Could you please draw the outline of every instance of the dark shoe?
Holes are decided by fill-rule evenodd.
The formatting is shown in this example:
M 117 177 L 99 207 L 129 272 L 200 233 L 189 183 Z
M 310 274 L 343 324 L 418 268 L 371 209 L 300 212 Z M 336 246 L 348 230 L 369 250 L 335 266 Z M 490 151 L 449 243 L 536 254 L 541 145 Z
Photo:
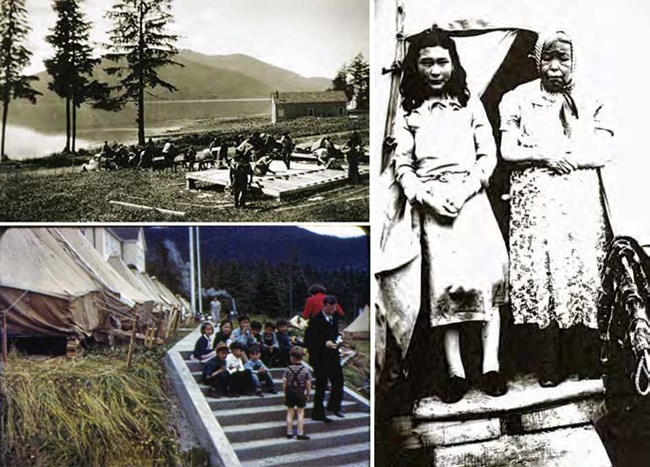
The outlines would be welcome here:
M 495 371 L 491 371 L 482 375 L 481 383 L 480 384 L 482 391 L 489 395 L 493 397 L 499 397 L 505 395 L 508 391 L 508 387 L 506 382 L 501 373 Z
M 549 361 L 547 362 L 542 362 L 538 375 L 538 379 L 540 386 L 546 388 L 551 387 L 555 387 L 563 381 L 563 377 L 559 370 L 559 366 L 557 361 Z
M 441 397 L 444 403 L 455 403 L 461 400 L 467 392 L 469 388 L 469 386 L 466 379 L 455 376 L 447 378 L 446 386 Z
M 259 397 L 264 397 L 264 396 L 261 389 L 257 389 L 259 390 L 256 390 L 255 395 Z
M 274 387 L 270 389 L 267 391 L 272 394 L 277 394 L 277 391 Z
M 332 421 L 333 420 L 329 418 L 323 415 L 324 416 L 312 417 L 313 420 L 318 421 L 322 421 L 326 423 L 331 423 Z
M 345 416 L 340 410 L 338 411 L 332 411 L 328 409 L 327 409 L 329 412 L 339 418 L 345 418 Z
M 292 434 L 287 434 L 286 437 L 288 439 L 292 439 L 294 435 Z
M 307 435 L 303 434 L 301 436 L 300 434 L 295 437 L 299 440 L 308 440 L 311 438 Z

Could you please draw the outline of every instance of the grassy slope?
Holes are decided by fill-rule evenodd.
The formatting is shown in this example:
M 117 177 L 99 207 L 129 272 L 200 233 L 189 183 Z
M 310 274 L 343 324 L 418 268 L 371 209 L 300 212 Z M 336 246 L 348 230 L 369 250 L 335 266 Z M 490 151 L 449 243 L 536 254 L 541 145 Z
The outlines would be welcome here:
M 270 198 L 253 199 L 245 209 L 235 209 L 231 193 L 212 190 L 201 192 L 185 190 L 185 173 L 155 173 L 139 170 L 123 170 L 114 172 L 82 173 L 62 173 L 55 175 L 36 175 L 20 174 L 0 176 L 0 221 L 77 222 L 123 222 L 136 221 L 166 222 L 189 221 L 216 221 L 299 222 L 323 220 L 359 221 L 368 220 L 368 185 L 344 186 L 309 196 L 319 198 L 313 201 L 302 199 L 280 202 Z M 186 212 L 184 218 L 152 211 L 139 210 L 110 204 L 110 200 L 150 206 L 165 209 Z

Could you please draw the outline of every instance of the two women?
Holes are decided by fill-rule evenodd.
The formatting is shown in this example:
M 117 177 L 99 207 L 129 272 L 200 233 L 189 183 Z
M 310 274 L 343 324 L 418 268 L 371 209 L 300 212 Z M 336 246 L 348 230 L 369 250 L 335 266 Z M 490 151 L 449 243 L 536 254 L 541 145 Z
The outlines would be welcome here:
M 402 100 L 395 122 L 396 150 L 392 170 L 400 190 L 399 203 L 383 234 L 382 244 L 386 249 L 396 223 L 408 219 L 407 227 L 415 236 L 416 254 L 385 268 L 379 276 L 385 303 L 410 325 L 421 310 L 428 314 L 430 326 L 442 328 L 448 376 L 442 398 L 449 403 L 460 400 L 468 388 L 460 352 L 458 328 L 471 321 L 482 322 L 483 364 L 482 390 L 493 396 L 503 395 L 508 389 L 499 371 L 499 306 L 506 302 L 508 260 L 504 243 L 484 190 L 496 165 L 496 150 L 492 130 L 480 101 L 469 93 L 454 41 L 445 33 L 436 29 L 413 37 L 404 64 L 404 72 L 400 88 Z M 591 329 L 596 328 L 596 298 L 606 237 L 605 221 L 597 169 L 608 160 L 612 132 L 605 120 L 602 106 L 580 93 L 573 83 L 574 60 L 572 42 L 564 32 L 541 36 L 534 52 L 541 79 L 522 85 L 504 97 L 501 106 L 502 158 L 517 164 L 512 174 L 510 246 L 510 293 L 515 324 L 534 323 L 542 329 L 565 328 L 579 324 Z M 540 383 L 545 386 L 558 384 L 562 374 L 557 365 L 558 339 L 546 343 L 552 350 L 541 360 Z M 389 324 L 404 355 L 412 334 L 388 315 Z M 409 285 L 419 291 L 416 308 L 403 301 L 406 272 L 418 264 L 420 270 L 409 275 Z M 421 279 L 418 287 L 411 281 Z

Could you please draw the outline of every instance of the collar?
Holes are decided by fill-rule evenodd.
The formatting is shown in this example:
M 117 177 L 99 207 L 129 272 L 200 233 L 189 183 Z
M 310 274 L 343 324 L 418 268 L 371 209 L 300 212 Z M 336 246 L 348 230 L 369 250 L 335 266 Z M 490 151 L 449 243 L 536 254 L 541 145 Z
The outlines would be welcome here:
M 462 108 L 457 98 L 445 94 L 440 96 L 432 96 L 428 98 L 423 102 L 421 106 L 413 110 L 413 113 L 421 113 L 422 111 L 426 111 L 430 112 L 436 108 L 440 109 L 444 109 L 448 108 L 455 111 Z

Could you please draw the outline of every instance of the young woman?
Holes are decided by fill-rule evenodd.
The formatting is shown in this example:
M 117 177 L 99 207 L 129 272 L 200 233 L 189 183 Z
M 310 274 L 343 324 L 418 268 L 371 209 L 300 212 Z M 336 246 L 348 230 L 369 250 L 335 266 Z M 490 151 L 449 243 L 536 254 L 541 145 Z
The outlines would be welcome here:
M 232 322 L 228 319 L 221 320 L 219 331 L 214 338 L 214 344 L 215 348 L 219 342 L 223 342 L 229 346 L 232 340 L 231 334 L 232 336 L 233 326 Z
M 608 234 L 598 171 L 611 157 L 613 131 L 604 106 L 576 86 L 574 78 L 575 52 L 572 39 L 563 30 L 539 35 L 534 54 L 540 79 L 522 85 L 504 96 L 500 105 L 502 139 L 501 150 L 504 159 L 513 163 L 511 179 L 510 258 L 511 305 L 515 324 L 538 325 L 542 353 L 538 370 L 539 381 L 542 386 L 554 386 L 561 382 L 568 369 L 561 364 L 561 329 L 580 330 L 581 355 L 572 355 L 570 361 L 582 360 L 579 370 L 586 376 L 597 369 L 597 302 L 601 281 L 601 274 Z
M 459 326 L 472 321 L 482 322 L 483 355 L 481 388 L 493 397 L 507 393 L 507 387 L 499 371 L 498 355 L 500 328 L 499 305 L 505 302 L 507 262 L 505 246 L 486 194 L 485 189 L 496 164 L 496 150 L 491 128 L 481 102 L 469 93 L 466 83 L 466 73 L 461 65 L 454 41 L 445 32 L 435 29 L 414 37 L 404 62 L 404 72 L 400 88 L 402 103 L 397 112 L 395 127 L 396 150 L 393 162 L 396 179 L 403 193 L 404 209 L 411 209 L 412 228 L 416 236 L 423 271 L 421 289 L 422 309 L 428 311 L 430 326 L 444 328 L 444 350 L 449 375 L 441 398 L 450 403 L 460 400 L 468 389 L 460 351 Z M 396 285 L 392 287 L 415 287 L 411 283 Z M 393 303 L 391 308 L 400 308 L 403 304 Z M 416 314 L 420 307 L 411 307 Z

